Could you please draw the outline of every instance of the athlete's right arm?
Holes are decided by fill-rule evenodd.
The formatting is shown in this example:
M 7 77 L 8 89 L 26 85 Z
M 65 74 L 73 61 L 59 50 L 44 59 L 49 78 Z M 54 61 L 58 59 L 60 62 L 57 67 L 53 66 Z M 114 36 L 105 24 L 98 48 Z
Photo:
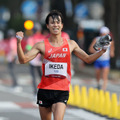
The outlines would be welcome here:
M 17 51 L 19 62 L 22 64 L 26 63 L 33 59 L 41 52 L 40 49 L 40 44 L 38 43 L 33 46 L 31 50 L 24 54 L 24 53 L 21 46 L 21 42 L 24 36 L 24 33 L 20 31 L 21 32 L 17 32 L 16 34 L 17 40 Z

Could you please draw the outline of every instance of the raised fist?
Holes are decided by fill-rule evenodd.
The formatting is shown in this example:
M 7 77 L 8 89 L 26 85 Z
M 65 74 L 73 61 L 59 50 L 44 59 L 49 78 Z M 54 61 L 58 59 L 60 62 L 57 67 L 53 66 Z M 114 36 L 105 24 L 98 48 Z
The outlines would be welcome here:
M 21 31 L 20 31 L 16 33 L 16 37 L 18 41 L 21 41 L 23 39 L 24 35 L 25 34 Z

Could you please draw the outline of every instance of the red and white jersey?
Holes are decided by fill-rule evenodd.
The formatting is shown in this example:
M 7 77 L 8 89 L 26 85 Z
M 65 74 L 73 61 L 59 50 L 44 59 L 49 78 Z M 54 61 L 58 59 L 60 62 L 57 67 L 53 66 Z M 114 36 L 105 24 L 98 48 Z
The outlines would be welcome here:
M 71 64 L 70 55 L 70 51 L 67 39 L 63 39 L 63 43 L 62 46 L 58 47 L 54 47 L 50 44 L 48 39 L 47 39 L 44 41 L 45 45 L 45 53 L 43 61 L 43 66 L 42 64 L 43 69 L 43 73 L 41 81 L 38 86 L 39 89 L 43 89 L 56 90 L 60 90 L 69 91 L 69 88 L 71 80 Z

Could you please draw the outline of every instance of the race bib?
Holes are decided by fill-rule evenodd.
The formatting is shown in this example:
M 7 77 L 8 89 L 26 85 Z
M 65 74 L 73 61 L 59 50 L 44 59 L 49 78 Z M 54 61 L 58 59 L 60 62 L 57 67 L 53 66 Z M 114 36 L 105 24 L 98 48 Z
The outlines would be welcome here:
M 58 78 L 63 78 L 67 77 L 67 63 L 63 63 L 53 62 L 49 62 L 45 64 L 45 76 L 58 77 L 56 78 L 60 77 Z

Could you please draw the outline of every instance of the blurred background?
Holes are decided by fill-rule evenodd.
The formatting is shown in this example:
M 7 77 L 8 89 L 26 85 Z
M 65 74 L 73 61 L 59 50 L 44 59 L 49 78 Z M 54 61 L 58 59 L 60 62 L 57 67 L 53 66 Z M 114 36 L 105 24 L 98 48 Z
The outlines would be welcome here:
M 72 87 L 79 85 L 82 97 L 80 99 L 84 98 L 83 96 L 94 96 L 89 102 L 89 98 L 85 97 L 85 99 L 83 99 L 83 102 L 79 101 L 79 94 L 74 94 L 70 93 L 71 98 L 68 104 L 79 108 L 74 108 L 68 106 L 65 116 L 65 120 L 103 120 L 100 115 L 106 115 L 100 113 L 96 119 L 96 110 L 100 110 L 100 106 L 103 106 L 102 113 L 106 113 L 105 112 L 108 106 L 110 108 L 108 109 L 110 116 L 106 114 L 108 116 L 114 118 L 120 118 L 120 55 L 120 7 L 120 0 L 0 0 L 0 120 L 27 120 L 25 119 L 34 120 L 39 120 L 39 113 L 38 109 L 36 105 L 36 94 L 34 88 L 38 88 L 36 86 L 40 81 L 40 73 L 36 74 L 33 68 L 38 65 L 33 66 L 30 70 L 31 63 L 21 65 L 17 60 L 17 50 L 15 34 L 18 31 L 24 31 L 25 35 L 24 39 L 22 41 L 22 47 L 25 52 L 31 49 L 32 45 L 40 39 L 37 38 L 33 39 L 37 30 L 42 39 L 49 36 L 49 32 L 46 27 L 45 22 L 46 15 L 52 10 L 55 9 L 59 10 L 63 14 L 64 20 L 64 27 L 63 31 L 67 33 L 71 39 L 75 40 L 82 49 L 89 54 L 90 54 L 89 50 L 88 50 L 91 43 L 94 38 L 99 35 L 99 31 L 102 26 L 107 26 L 109 29 L 115 44 L 115 56 L 110 60 L 111 66 L 108 85 L 107 90 L 110 94 L 114 93 L 112 99 L 112 101 L 103 96 L 101 98 L 100 94 L 107 91 L 98 90 L 101 93 L 94 94 L 93 87 L 96 92 L 97 85 L 95 75 L 95 70 L 93 66 L 93 63 L 88 65 L 80 60 L 73 54 L 72 57 L 72 78 L 71 83 Z M 85 109 L 90 112 L 94 104 L 96 105 L 92 115 L 95 118 L 91 118 L 91 114 L 85 111 L 80 110 L 79 107 Z M 76 99 L 83 104 L 84 102 L 86 107 L 90 107 L 91 105 L 91 109 L 79 106 L 80 103 L 76 104 Z M 92 87 L 92 94 L 91 92 L 86 95 L 87 90 Z M 35 73 L 36 77 L 31 72 L 32 69 Z M 96 99 L 99 94 L 101 99 Z M 104 100 L 105 105 L 102 103 L 104 98 L 108 100 Z M 97 106 L 95 100 L 99 101 Z M 79 90 L 77 88 L 77 92 L 73 93 L 79 93 Z M 38 83 L 35 85 L 35 81 Z M 38 63 L 33 61 L 32 61 L 34 63 Z M 32 81 L 32 76 L 34 78 Z M 107 118 L 103 119 L 107 120 Z M 76 95 L 77 97 L 73 96 Z M 108 102 L 111 101 L 111 103 Z
M 120 18 L 119 14 L 120 10 L 119 6 L 120 2 L 119 0 L 67 0 L 11 0 L 13 1 L 5 0 L 0 0 L 0 41 L 2 41 L 6 36 L 7 30 L 11 28 L 18 32 L 20 30 L 28 32 L 25 34 L 29 35 L 30 34 L 30 30 L 26 30 L 24 27 L 24 22 L 27 20 L 31 20 L 34 22 L 40 22 L 43 28 L 43 30 L 46 30 L 45 22 L 45 18 L 49 11 L 53 9 L 56 9 L 62 12 L 64 17 L 64 31 L 65 31 L 69 34 L 71 39 L 74 39 L 79 45 L 79 38 L 83 38 L 84 36 L 84 42 L 83 46 L 84 50 L 88 53 L 88 48 L 90 44 L 94 37 L 96 37 L 99 33 L 99 28 L 104 25 L 110 28 L 112 34 L 115 41 L 115 56 L 111 61 L 111 68 L 116 69 L 120 69 L 120 50 L 119 52 L 120 44 L 120 26 L 119 22 Z M 3 52 L 0 48 L 0 61 L 3 62 L 4 50 Z

